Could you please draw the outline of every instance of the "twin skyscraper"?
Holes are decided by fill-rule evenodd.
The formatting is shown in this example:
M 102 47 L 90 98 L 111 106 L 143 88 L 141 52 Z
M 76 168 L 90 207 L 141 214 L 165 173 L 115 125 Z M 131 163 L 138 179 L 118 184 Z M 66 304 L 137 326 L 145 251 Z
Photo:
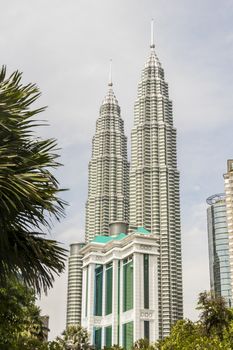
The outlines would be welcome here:
M 85 243 L 72 244 L 69 262 L 67 319 L 67 325 L 81 322 L 91 333 L 91 342 L 98 348 L 112 345 L 116 343 L 127 348 L 138 338 L 146 337 L 153 341 L 155 337 L 164 337 L 169 334 L 172 324 L 183 317 L 181 244 L 180 219 L 179 172 L 177 168 L 176 131 L 173 125 L 172 103 L 169 98 L 168 85 L 164 77 L 164 71 L 155 51 L 152 26 L 150 53 L 143 70 L 134 107 L 134 123 L 131 135 L 131 165 L 127 157 L 127 139 L 124 133 L 124 124 L 118 102 L 113 91 L 113 84 L 110 78 L 108 92 L 102 103 L 96 125 L 96 130 L 92 143 L 92 157 L 89 163 L 88 197 L 86 205 L 86 220 Z

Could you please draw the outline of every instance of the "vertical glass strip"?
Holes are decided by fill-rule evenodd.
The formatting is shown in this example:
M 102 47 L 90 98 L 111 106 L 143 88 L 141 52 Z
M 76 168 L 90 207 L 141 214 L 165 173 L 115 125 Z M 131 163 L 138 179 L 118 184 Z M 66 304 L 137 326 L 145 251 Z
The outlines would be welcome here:
M 121 306 L 120 301 L 120 280 L 121 276 L 120 271 L 120 261 L 118 261 L 118 320 L 117 335 L 118 345 L 120 341 L 120 325 L 119 327 L 120 323 L 120 304 Z
M 149 321 L 144 321 L 144 338 L 148 340 L 150 340 L 150 332 L 149 325 L 150 327 Z
M 125 311 L 129 310 L 133 308 L 133 262 L 132 257 L 128 258 L 123 261 L 123 289 L 123 298 L 124 296 L 123 305 L 123 311 Z
M 133 323 L 132 321 L 124 324 L 123 325 L 123 345 L 124 349 L 128 350 L 132 348 L 133 342 Z
M 94 339 L 95 349 L 97 350 L 101 350 L 102 346 L 102 328 L 94 328 Z
M 103 281 L 103 266 L 98 264 L 95 270 L 95 298 L 94 315 L 98 316 L 102 316 L 102 299 Z
M 89 271 L 89 266 L 87 266 L 86 281 L 86 293 L 85 308 L 85 315 L 87 318 L 88 306 L 88 287 Z
M 149 309 L 149 256 L 148 254 L 144 254 L 144 307 L 145 309 Z
M 112 313 L 112 286 L 113 270 L 112 263 L 106 265 L 106 273 L 105 292 L 106 290 L 105 314 L 107 315 Z
M 105 346 L 106 348 L 110 348 L 112 345 L 112 326 L 109 326 L 105 328 Z

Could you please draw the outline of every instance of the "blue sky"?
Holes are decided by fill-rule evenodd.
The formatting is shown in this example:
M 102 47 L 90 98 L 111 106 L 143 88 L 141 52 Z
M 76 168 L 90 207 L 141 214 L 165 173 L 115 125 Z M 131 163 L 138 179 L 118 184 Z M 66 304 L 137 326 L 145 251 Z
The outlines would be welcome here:
M 114 90 L 120 104 L 130 147 L 130 132 L 133 122 L 133 106 L 137 91 L 137 86 L 144 63 L 149 53 L 150 19 L 155 18 L 155 34 L 156 50 L 164 69 L 174 107 L 174 122 L 178 132 L 178 162 L 181 175 L 181 194 L 184 294 L 184 305 L 185 317 L 195 319 L 197 315 L 195 308 L 198 293 L 209 288 L 208 255 L 206 224 L 206 198 L 214 193 L 223 192 L 223 176 L 228 158 L 232 158 L 233 98 L 233 2 L 229 0 L 156 0 L 67 0 L 34 1 L 28 0 L 12 1 L 1 3 L 0 41 L 1 55 L 1 63 L 7 65 L 9 73 L 17 69 L 24 72 L 24 81 L 37 83 L 43 93 L 38 105 L 48 105 L 48 109 L 40 118 L 48 120 L 50 126 L 39 130 L 40 136 L 57 138 L 61 151 L 61 160 L 65 166 L 57 172 L 62 187 L 71 189 L 63 195 L 70 203 L 65 221 L 55 226 L 51 236 L 68 246 L 71 242 L 82 240 L 84 232 L 84 209 L 87 196 L 87 168 L 91 153 L 91 142 L 100 105 L 107 91 L 109 58 L 113 58 L 113 74 Z M 43 312 L 50 315 L 51 338 L 60 333 L 65 326 L 66 289 L 67 277 L 65 272 L 57 281 L 47 297 L 43 296 L 40 302 Z

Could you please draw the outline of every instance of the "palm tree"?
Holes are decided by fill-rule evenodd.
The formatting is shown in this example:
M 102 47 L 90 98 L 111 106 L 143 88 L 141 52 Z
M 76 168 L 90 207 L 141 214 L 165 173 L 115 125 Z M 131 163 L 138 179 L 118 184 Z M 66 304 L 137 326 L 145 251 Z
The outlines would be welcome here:
M 65 349 L 70 350 L 86 350 L 91 349 L 91 347 L 89 343 L 89 338 L 87 330 L 80 325 L 78 324 L 76 325 L 72 325 L 68 326 L 66 330 L 62 333 L 63 337 L 64 338 L 57 338 L 58 343 Z
M 43 140 L 35 136 L 35 128 L 44 124 L 33 120 L 35 116 L 46 108 L 31 109 L 31 105 L 38 99 L 40 93 L 36 85 L 32 84 L 25 85 L 21 83 L 22 74 L 17 71 L 7 78 L 4 65 L 0 71 L 0 287 L 4 285 L 7 278 L 12 275 L 23 281 L 38 292 L 45 291 L 52 286 L 54 279 L 54 273 L 59 274 L 63 271 L 66 252 L 56 241 L 45 238 L 45 234 L 49 232 L 52 224 L 52 219 L 59 220 L 64 216 L 64 207 L 66 203 L 58 197 L 60 191 L 58 182 L 50 170 L 59 167 L 56 140 L 52 139 Z
M 220 296 L 216 296 L 211 292 L 205 292 L 199 294 L 198 307 L 196 309 L 201 310 L 200 319 L 204 327 L 205 332 L 207 336 L 209 336 L 214 333 L 222 340 L 224 331 L 226 329 L 228 330 L 230 323 L 233 319 L 233 315 L 232 310 L 227 307 L 226 303 L 224 298 Z
M 144 338 L 137 340 L 134 344 L 132 348 L 132 350 L 156 350 L 157 348 L 155 344 L 149 342 L 149 340 L 147 338 L 143 339 Z
M 110 347 L 106 347 L 105 345 L 104 350 L 124 350 L 122 347 L 116 344 L 115 344 Z

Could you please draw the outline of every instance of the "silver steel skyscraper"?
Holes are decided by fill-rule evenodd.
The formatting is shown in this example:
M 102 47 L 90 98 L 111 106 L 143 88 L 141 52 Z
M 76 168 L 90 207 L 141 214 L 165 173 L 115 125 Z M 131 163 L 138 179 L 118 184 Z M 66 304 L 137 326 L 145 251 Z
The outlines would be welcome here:
M 207 210 L 208 241 L 209 251 L 210 286 L 215 295 L 224 297 L 229 307 L 231 307 L 231 300 L 232 296 L 231 289 L 230 266 L 229 259 L 229 237 L 227 225 L 226 206 L 225 194 L 216 194 L 206 199 L 209 206 Z
M 124 123 L 120 115 L 120 108 L 112 88 L 111 70 L 108 86 L 109 86 L 108 92 L 100 108 L 100 114 L 96 124 L 96 132 L 92 144 L 92 158 L 89 164 L 88 193 L 88 199 L 86 205 L 86 226 L 85 243 L 89 242 L 97 235 L 109 235 L 109 224 L 117 221 L 120 227 L 125 227 L 124 223 L 128 223 L 129 197 L 129 164 L 127 160 L 127 139 L 124 133 Z M 84 243 L 71 244 L 68 272 L 67 320 L 67 325 L 76 324 L 81 321 L 81 307 L 82 297 L 81 293 L 82 287 L 82 256 L 78 253 Z
M 159 279 L 159 323 L 160 337 L 168 336 L 172 324 L 183 317 L 182 274 L 181 249 L 180 214 L 179 183 L 179 172 L 177 168 L 176 145 L 176 130 L 173 125 L 172 103 L 169 99 L 168 86 L 164 78 L 164 71 L 156 54 L 153 36 L 153 24 L 152 24 L 151 47 L 149 57 L 142 72 L 142 76 L 138 86 L 138 95 L 135 103 L 134 116 L 134 124 L 131 136 L 131 157 L 130 180 L 130 226 L 143 226 L 154 234 L 160 234 L 160 251 L 158 275 Z
M 226 199 L 226 203 L 227 223 L 228 228 L 229 244 L 229 253 L 230 265 L 231 285 L 231 291 L 233 296 L 233 159 L 228 159 L 227 164 L 227 172 L 224 176 L 224 180 Z
M 112 88 L 112 81 L 110 72 L 109 86 L 109 90 L 100 108 L 100 113 L 96 123 L 96 132 L 92 144 L 92 157 L 89 163 L 88 198 L 86 205 L 86 235 L 85 239 L 87 243 L 97 235 L 109 235 L 109 224 L 116 221 L 128 222 L 129 198 L 129 164 L 127 158 L 127 139 L 124 133 L 124 123 L 121 117 L 119 105 Z

